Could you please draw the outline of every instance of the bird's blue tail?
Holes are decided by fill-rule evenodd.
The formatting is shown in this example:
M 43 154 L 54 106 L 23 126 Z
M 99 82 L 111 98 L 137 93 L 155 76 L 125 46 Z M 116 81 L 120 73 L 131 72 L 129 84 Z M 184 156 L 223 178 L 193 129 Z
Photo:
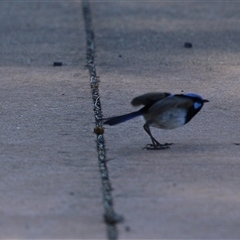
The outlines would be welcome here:
M 141 110 L 141 109 L 138 111 L 127 114 L 119 116 L 107 118 L 106 119 L 102 119 L 104 120 L 103 124 L 107 124 L 111 126 L 114 125 L 116 125 L 129 120 L 142 115 L 143 114 Z

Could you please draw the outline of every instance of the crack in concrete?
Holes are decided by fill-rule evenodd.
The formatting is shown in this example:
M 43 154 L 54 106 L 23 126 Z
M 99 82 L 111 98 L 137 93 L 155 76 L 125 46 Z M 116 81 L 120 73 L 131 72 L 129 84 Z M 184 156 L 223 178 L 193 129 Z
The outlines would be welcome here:
M 123 221 L 123 217 L 115 212 L 114 210 L 111 184 L 109 177 L 107 165 L 105 144 L 104 139 L 104 130 L 102 124 L 102 112 L 100 99 L 99 92 L 99 83 L 94 62 L 95 51 L 94 32 L 92 22 L 90 4 L 88 0 L 83 0 L 82 2 L 83 18 L 84 16 L 87 45 L 87 67 L 89 71 L 90 79 L 90 83 L 92 94 L 93 106 L 95 121 L 95 126 L 94 131 L 97 137 L 96 141 L 97 147 L 99 168 L 102 185 L 103 203 L 105 213 L 104 214 L 104 220 L 106 224 L 107 228 L 107 235 L 108 239 L 117 239 L 118 237 L 117 223 Z

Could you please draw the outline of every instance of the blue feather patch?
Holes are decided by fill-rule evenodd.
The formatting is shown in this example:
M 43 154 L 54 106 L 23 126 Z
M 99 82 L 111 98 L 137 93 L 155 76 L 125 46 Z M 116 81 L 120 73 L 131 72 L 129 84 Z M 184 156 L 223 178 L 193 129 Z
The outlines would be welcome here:
M 195 109 L 201 108 L 203 104 L 198 102 L 194 102 L 194 105 L 193 105 Z

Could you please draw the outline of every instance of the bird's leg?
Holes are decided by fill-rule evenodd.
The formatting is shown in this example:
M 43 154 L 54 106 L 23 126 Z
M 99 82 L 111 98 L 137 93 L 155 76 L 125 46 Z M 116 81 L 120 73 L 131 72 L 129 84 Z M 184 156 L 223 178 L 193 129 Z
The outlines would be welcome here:
M 173 145 L 173 143 L 169 143 L 161 144 L 152 136 L 149 126 L 146 122 L 143 127 L 146 132 L 147 132 L 150 137 L 152 141 L 152 144 L 147 144 L 143 149 L 147 148 L 145 149 L 149 150 L 161 150 L 169 148 L 170 145 Z

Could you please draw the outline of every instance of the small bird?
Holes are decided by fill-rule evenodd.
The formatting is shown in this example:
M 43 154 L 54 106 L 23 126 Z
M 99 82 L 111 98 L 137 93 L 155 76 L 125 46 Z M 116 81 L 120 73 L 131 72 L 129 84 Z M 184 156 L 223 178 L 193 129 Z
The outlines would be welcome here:
M 200 111 L 203 106 L 205 102 L 209 102 L 208 100 L 204 99 L 199 95 L 193 93 L 177 94 L 173 94 L 165 92 L 150 92 L 137 97 L 132 100 L 131 103 L 134 106 L 143 106 L 140 110 L 129 113 L 124 115 L 106 118 L 102 119 L 103 120 L 103 124 L 107 124 L 111 126 L 124 122 L 139 116 L 143 116 L 146 122 L 143 126 L 144 129 L 150 137 L 152 142 L 151 144 L 147 144 L 145 148 L 149 150 L 159 150 L 168 148 L 173 143 L 168 143 L 162 144 L 157 141 L 152 135 L 149 127 L 153 127 L 163 129 L 173 129 L 182 126 L 186 124 Z

